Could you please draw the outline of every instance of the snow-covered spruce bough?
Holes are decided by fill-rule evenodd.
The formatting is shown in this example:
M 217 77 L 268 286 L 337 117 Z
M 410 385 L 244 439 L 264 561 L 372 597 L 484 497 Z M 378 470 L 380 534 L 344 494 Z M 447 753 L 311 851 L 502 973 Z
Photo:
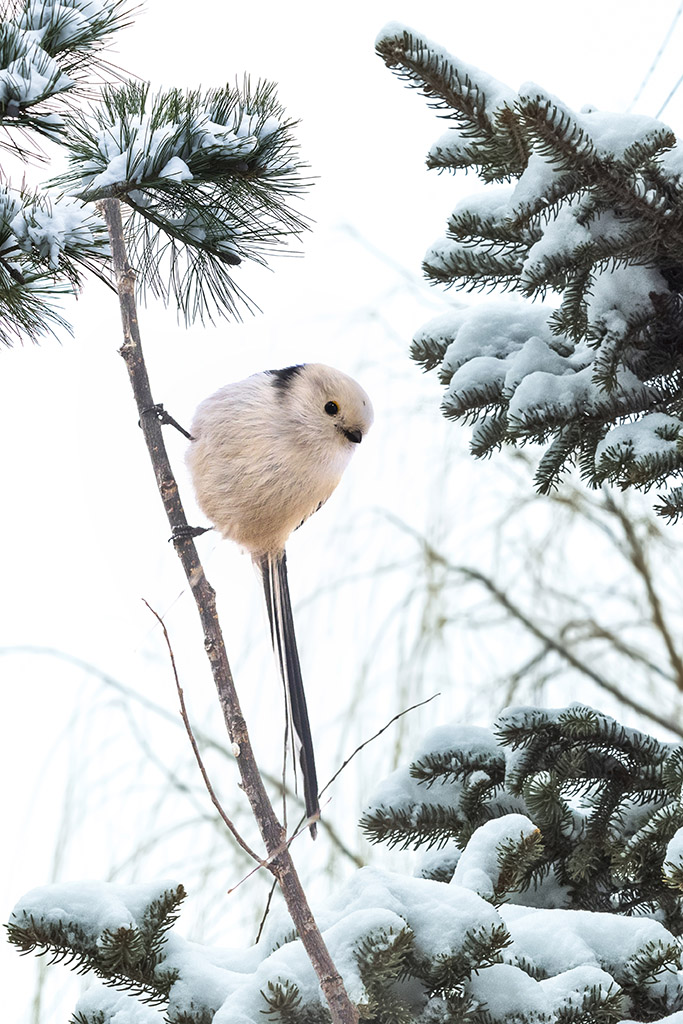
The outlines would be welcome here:
M 413 338 L 412 357 L 427 370 L 437 369 L 444 387 L 442 414 L 473 423 L 471 450 L 479 458 L 504 445 L 535 442 L 546 446 L 535 477 L 540 492 L 547 492 L 575 462 L 590 487 L 608 482 L 645 489 L 673 484 L 655 508 L 672 521 L 683 513 L 683 278 L 683 147 L 667 124 L 646 116 L 584 109 L 579 114 L 534 83 L 525 83 L 517 92 L 402 25 L 389 24 L 377 38 L 377 52 L 390 69 L 419 90 L 451 125 L 429 150 L 427 166 L 440 171 L 472 170 L 487 187 L 459 203 L 448 217 L 446 232 L 426 253 L 422 269 L 430 282 L 466 290 L 491 289 L 517 294 L 462 305 L 424 325 Z
M 502 713 L 492 730 L 454 725 L 438 728 L 426 737 L 410 763 L 380 784 L 360 822 L 368 838 L 403 848 L 424 848 L 418 863 L 406 853 L 406 874 L 375 867 L 358 870 L 316 913 L 328 946 L 363 1019 L 421 1024 L 517 1022 L 683 1022 L 683 976 L 680 937 L 683 930 L 683 745 L 663 743 L 578 703 L 565 709 L 511 708 Z M 73 1020 L 79 1024 L 160 1024 L 163 1019 L 184 1024 L 254 1024 L 268 1019 L 291 1024 L 329 1020 L 313 970 L 285 912 L 272 913 L 260 943 L 243 950 L 205 947 L 169 931 L 185 893 L 177 883 L 161 882 L 131 886 L 77 882 L 34 889 L 15 907 L 9 927 L 10 940 L 21 950 L 48 951 L 100 976 L 112 989 L 96 984 L 80 999 Z

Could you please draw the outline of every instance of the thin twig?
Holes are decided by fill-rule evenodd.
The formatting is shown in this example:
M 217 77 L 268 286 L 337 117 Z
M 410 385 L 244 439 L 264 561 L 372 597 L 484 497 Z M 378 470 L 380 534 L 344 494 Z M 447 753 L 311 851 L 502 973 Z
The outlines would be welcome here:
M 680 735 L 682 731 L 680 724 L 646 706 L 596 671 L 582 660 L 562 642 L 548 634 L 519 607 L 486 574 L 466 566 L 454 564 L 432 546 L 427 539 L 411 526 L 392 514 L 386 514 L 388 519 L 419 542 L 429 557 L 439 562 L 450 571 L 470 580 L 481 583 L 502 607 L 515 619 L 519 622 L 548 649 L 554 651 L 570 665 L 597 685 L 617 698 L 620 702 L 669 731 L 673 731 Z
M 411 706 L 403 710 L 395 715 L 380 729 L 373 735 L 359 745 L 343 763 L 337 771 L 320 791 L 318 795 L 320 798 L 333 783 L 356 755 L 365 747 L 376 739 L 397 720 L 413 710 L 430 702 L 440 695 L 439 691 L 430 697 Z M 318 815 L 305 820 L 300 819 L 297 829 L 292 838 L 296 838 Z M 362 862 L 359 863 L 357 858 L 358 867 L 362 866 Z M 330 831 L 330 825 L 326 826 Z M 267 907 L 264 917 L 267 915 Z
M 233 823 L 224 810 L 216 795 L 203 762 L 188 716 L 185 703 L 183 690 L 180 684 L 173 651 L 168 632 L 164 622 L 160 615 L 150 605 L 146 599 L 142 598 L 143 602 L 159 623 L 162 629 L 168 650 L 180 705 L 180 713 L 205 785 L 216 810 L 239 845 L 259 866 L 264 866 L 264 860 L 256 854 L 241 836 Z
M 255 940 L 255 944 L 258 944 L 261 937 L 270 908 L 275 889 L 277 884 L 277 880 L 273 880 L 266 903 Z
M 430 702 L 440 695 L 439 691 L 431 696 L 401 711 L 394 716 L 380 729 L 373 735 L 359 745 L 343 763 L 337 771 L 320 791 L 318 796 L 322 796 L 356 755 L 365 747 L 376 739 L 397 720 L 413 710 Z
M 683 660 L 675 645 L 659 596 L 655 588 L 646 553 L 643 545 L 635 530 L 633 522 L 625 515 L 624 510 L 617 505 L 610 496 L 605 494 L 605 502 L 609 510 L 617 517 L 624 532 L 629 549 L 631 563 L 643 582 L 650 608 L 653 624 L 660 634 L 668 654 L 670 664 L 675 676 L 675 684 L 679 690 L 683 690 Z
M 290 836 L 284 840 L 278 848 L 265 860 L 261 861 L 250 871 L 244 876 L 233 886 L 227 890 L 227 895 L 230 895 L 245 882 L 263 867 L 269 868 L 272 861 L 288 849 L 292 842 L 300 836 L 305 834 L 311 825 L 319 820 L 320 816 L 320 811 L 319 811 L 304 820 Z

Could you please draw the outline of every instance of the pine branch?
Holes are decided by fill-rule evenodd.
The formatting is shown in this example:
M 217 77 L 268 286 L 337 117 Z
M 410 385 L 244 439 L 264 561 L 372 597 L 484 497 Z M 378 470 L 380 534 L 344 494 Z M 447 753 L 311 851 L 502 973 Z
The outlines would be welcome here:
M 59 328 L 69 329 L 55 306 L 61 296 L 76 293 L 82 285 L 84 273 L 93 273 L 107 283 L 106 262 L 109 255 L 109 243 L 104 223 L 94 213 L 72 198 L 52 201 L 48 195 L 23 188 L 15 191 L 7 184 L 0 183 L 0 343 L 10 345 L 13 341 L 25 339 L 35 341 Z
M 23 159 L 35 158 L 43 159 L 42 154 L 17 143 L 13 136 L 17 131 L 26 141 L 28 133 L 34 133 L 51 140 L 61 141 L 64 136 L 64 123 L 59 111 L 65 108 L 64 93 L 74 91 L 87 94 L 94 75 L 105 67 L 98 53 L 108 45 L 113 35 L 131 23 L 133 11 L 127 0 L 106 0 L 96 4 L 89 0 L 45 0 L 5 1 L 0 7 L 0 72 L 2 79 L 0 94 L 0 125 L 7 133 L 1 144 Z
M 151 94 L 149 84 L 134 82 L 105 89 L 101 104 L 87 112 L 73 112 L 68 121 L 70 170 L 54 181 L 87 201 L 119 198 L 131 211 L 125 222 L 126 245 L 137 270 L 142 295 L 147 289 L 167 303 L 174 302 L 188 324 L 197 318 L 210 320 L 225 313 L 238 317 L 241 305 L 251 305 L 233 277 L 233 269 L 244 259 L 262 263 L 307 228 L 307 220 L 291 206 L 307 187 L 292 131 L 294 123 L 286 118 L 271 83 L 260 82 L 252 86 L 247 78 L 241 88 L 183 91 L 173 89 Z

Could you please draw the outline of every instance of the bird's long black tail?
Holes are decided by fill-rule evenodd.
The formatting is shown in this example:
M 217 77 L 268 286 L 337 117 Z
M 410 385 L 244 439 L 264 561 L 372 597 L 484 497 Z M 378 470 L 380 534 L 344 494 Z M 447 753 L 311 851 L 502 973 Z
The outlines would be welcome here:
M 303 782 L 306 813 L 308 817 L 319 814 L 318 787 L 312 739 L 297 647 L 289 590 L 285 551 L 278 555 L 265 555 L 259 560 L 270 624 L 273 646 L 278 658 L 285 689 L 288 713 L 292 726 L 295 761 L 300 765 Z M 313 821 L 310 826 L 311 836 L 316 837 L 316 825 Z

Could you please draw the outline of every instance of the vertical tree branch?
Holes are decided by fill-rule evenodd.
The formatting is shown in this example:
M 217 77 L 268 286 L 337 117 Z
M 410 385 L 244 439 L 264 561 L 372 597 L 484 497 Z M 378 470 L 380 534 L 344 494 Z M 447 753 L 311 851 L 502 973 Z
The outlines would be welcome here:
M 269 857 L 268 867 L 279 883 L 290 914 L 316 973 L 335 1024 L 358 1024 L 358 1013 L 350 1000 L 314 919 L 287 846 L 285 832 L 274 811 L 265 789 L 252 749 L 234 683 L 217 614 L 214 590 L 207 581 L 192 538 L 184 538 L 174 543 L 196 603 L 204 634 L 204 641 L 226 726 L 236 757 L 244 790 L 256 819 Z M 128 261 L 124 239 L 120 203 L 115 199 L 106 199 L 101 204 L 112 246 L 112 261 L 119 297 L 124 339 L 120 352 L 125 361 L 138 410 L 141 425 L 152 463 L 158 487 L 172 530 L 188 525 L 167 453 L 160 424 L 156 414 L 141 344 L 135 298 L 135 274 Z

